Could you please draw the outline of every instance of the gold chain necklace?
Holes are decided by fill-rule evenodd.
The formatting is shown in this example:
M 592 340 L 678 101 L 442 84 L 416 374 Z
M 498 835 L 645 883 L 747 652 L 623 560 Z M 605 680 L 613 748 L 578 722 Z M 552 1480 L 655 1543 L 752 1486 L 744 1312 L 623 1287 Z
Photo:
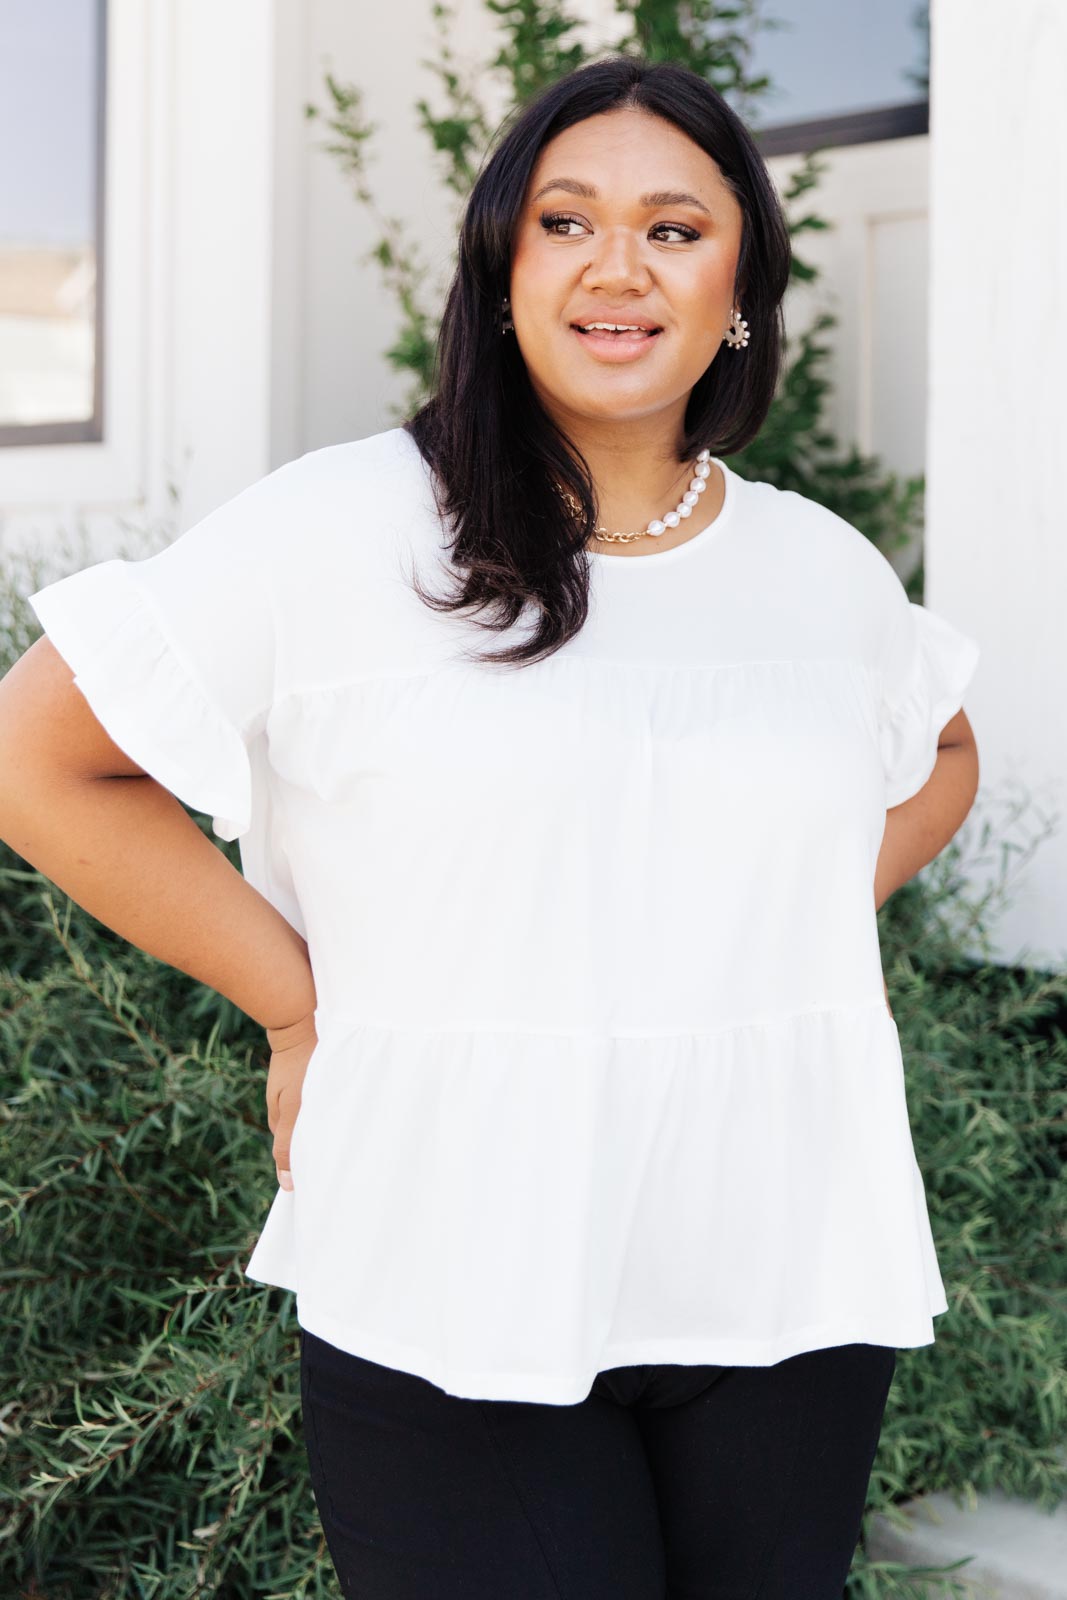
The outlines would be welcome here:
M 594 536 L 606 542 L 629 542 L 648 536 L 658 538 L 669 528 L 677 527 L 679 522 L 690 516 L 700 497 L 707 487 L 707 481 L 710 475 L 710 449 L 706 448 L 699 452 L 687 490 L 676 507 L 661 518 L 654 519 L 643 529 L 631 532 L 610 532 L 602 526 L 594 528 Z M 555 485 L 557 491 L 573 512 L 578 513 L 582 508 L 574 496 Z

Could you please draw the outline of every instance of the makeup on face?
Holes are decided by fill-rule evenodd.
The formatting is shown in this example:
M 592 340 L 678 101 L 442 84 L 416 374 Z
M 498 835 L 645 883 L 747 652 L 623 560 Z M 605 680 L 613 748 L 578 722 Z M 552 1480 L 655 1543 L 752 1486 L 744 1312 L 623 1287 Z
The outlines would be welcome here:
M 517 227 L 511 261 L 510 306 L 523 359 L 544 406 L 558 412 L 573 430 L 583 417 L 613 412 L 623 422 L 661 402 L 664 410 L 677 409 L 718 352 L 718 336 L 728 325 L 743 220 L 735 197 L 709 156 L 670 123 L 639 111 L 618 109 L 565 128 L 553 141 L 551 153 L 535 168 Z
M 652 346 L 663 338 L 666 328 L 649 316 L 644 305 L 639 311 L 633 306 L 622 308 L 599 306 L 589 308 L 588 313 L 576 316 L 569 323 L 570 332 L 586 347 L 587 353 L 599 362 L 610 364 L 630 363 L 648 357 Z M 647 211 L 673 206 L 689 207 L 710 219 L 713 214 L 697 195 L 683 189 L 664 189 L 639 195 L 635 204 Z M 560 210 L 542 209 L 536 219 L 544 233 L 562 239 L 581 238 L 582 219 Z M 594 201 L 600 200 L 600 191 L 593 185 L 571 177 L 552 177 L 538 188 L 529 204 L 533 205 L 554 191 L 563 191 Z M 679 220 L 660 220 L 648 232 L 661 243 L 687 245 L 702 239 L 701 230 Z

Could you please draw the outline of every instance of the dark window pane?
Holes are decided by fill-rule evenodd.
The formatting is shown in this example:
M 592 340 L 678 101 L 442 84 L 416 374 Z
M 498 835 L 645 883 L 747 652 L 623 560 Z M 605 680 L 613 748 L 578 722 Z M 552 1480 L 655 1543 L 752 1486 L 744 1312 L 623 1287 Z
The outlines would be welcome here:
M 928 5 L 921 0 L 761 0 L 756 14 L 760 24 L 780 19 L 782 27 L 753 26 L 749 76 L 767 74 L 772 86 L 747 113 L 752 127 L 766 128 L 926 100 L 928 73 Z

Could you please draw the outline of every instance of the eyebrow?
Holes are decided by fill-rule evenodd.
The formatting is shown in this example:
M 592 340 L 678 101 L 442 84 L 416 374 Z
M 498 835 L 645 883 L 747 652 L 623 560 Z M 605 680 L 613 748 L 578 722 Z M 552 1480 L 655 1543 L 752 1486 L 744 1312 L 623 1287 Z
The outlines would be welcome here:
M 710 217 L 712 213 L 695 195 L 682 191 L 665 190 L 653 192 L 639 196 L 639 204 L 647 208 L 659 208 L 671 205 L 692 205 Z M 599 198 L 599 192 L 595 187 L 570 178 L 556 178 L 543 185 L 532 198 L 531 205 L 552 189 L 563 189 L 580 197 L 595 200 Z

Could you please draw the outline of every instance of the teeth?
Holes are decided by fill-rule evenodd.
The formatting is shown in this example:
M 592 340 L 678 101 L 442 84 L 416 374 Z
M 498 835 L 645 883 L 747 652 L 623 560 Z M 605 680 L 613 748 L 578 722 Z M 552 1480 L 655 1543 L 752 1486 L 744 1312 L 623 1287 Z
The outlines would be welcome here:
M 609 331 L 636 331 L 648 333 L 652 331 L 636 325 L 618 325 L 602 323 L 593 323 L 586 325 L 580 325 L 583 331 L 590 331 L 598 329 Z

